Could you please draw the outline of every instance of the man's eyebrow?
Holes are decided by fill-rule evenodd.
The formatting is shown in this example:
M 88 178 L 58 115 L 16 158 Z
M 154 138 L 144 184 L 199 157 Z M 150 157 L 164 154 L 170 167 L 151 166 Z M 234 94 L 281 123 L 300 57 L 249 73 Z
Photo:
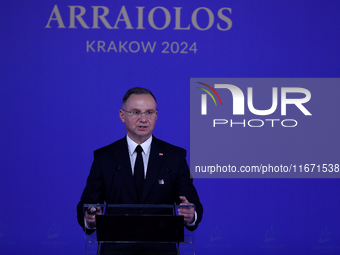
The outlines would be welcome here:
M 148 110 L 144 110 L 147 111 L 157 111 L 157 109 L 146 109 Z M 142 111 L 139 109 L 132 109 L 129 111 Z

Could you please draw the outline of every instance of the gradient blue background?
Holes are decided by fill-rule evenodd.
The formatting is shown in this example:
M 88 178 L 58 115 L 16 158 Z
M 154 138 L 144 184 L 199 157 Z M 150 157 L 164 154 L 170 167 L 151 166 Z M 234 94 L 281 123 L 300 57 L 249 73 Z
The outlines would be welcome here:
M 330 0 L 294 1 L 207 1 L 199 0 L 191 3 L 180 1 L 90 1 L 60 0 L 49 2 L 39 0 L 34 2 L 14 0 L 0 3 L 0 70 L 1 89 L 0 93 L 1 115 L 0 188 L 2 211 L 0 222 L 0 254 L 83 254 L 85 250 L 84 235 L 76 220 L 75 208 L 85 184 L 92 160 L 92 151 L 125 136 L 125 129 L 118 117 L 122 96 L 129 87 L 143 86 L 152 90 L 158 100 L 159 116 L 154 134 L 159 138 L 189 150 L 190 109 L 189 105 L 190 77 L 339 77 L 340 37 L 339 2 Z M 340 216 L 339 179 L 292 179 L 196 179 L 195 183 L 205 209 L 204 218 L 196 234 L 197 254 L 340 254 Z M 136 24 L 136 6 L 145 6 L 145 30 L 76 29 L 57 29 L 55 22 L 51 29 L 44 28 L 56 3 L 67 27 L 69 22 L 68 4 L 85 6 L 89 15 L 83 18 L 92 25 L 91 5 L 109 6 L 113 24 L 122 5 L 126 6 L 132 23 Z M 147 24 L 147 12 L 157 6 L 164 6 L 174 15 L 174 7 L 182 7 L 182 26 L 190 22 L 191 13 L 198 7 L 208 7 L 215 15 L 222 6 L 232 8 L 231 19 L 234 26 L 228 31 L 223 32 L 216 29 L 216 23 L 207 31 L 190 30 L 174 31 L 174 19 L 168 29 L 157 31 Z M 91 53 L 86 51 L 86 40 L 123 41 L 157 41 L 159 47 L 163 41 L 197 43 L 197 54 Z M 329 113 L 329 119 L 338 118 L 338 103 L 334 101 L 334 112 Z M 333 138 L 331 133 L 324 143 Z M 323 130 L 314 130 L 316 135 Z

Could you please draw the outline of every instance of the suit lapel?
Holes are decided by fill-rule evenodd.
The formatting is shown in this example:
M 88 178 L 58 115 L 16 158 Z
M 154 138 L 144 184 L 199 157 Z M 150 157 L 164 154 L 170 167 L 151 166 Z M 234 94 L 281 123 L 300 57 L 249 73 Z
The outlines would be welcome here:
M 151 145 L 151 147 L 148 164 L 146 180 L 145 180 L 142 198 L 141 199 L 141 203 L 144 203 L 143 202 L 150 191 L 150 190 L 152 186 L 156 181 L 156 179 L 159 174 L 164 157 L 163 156 L 163 152 L 156 138 L 154 137 L 153 137 Z
M 114 151 L 114 155 L 118 162 L 120 167 L 119 171 L 122 176 L 122 178 L 129 191 L 135 202 L 137 202 L 137 195 L 133 179 L 131 166 L 128 148 L 127 144 L 126 137 L 122 140 L 122 144 L 115 149 Z

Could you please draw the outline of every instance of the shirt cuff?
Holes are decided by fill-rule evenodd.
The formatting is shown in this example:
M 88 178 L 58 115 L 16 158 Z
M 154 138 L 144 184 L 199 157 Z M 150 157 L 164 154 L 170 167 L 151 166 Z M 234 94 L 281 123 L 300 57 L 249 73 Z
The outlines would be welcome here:
M 186 224 L 186 226 L 190 226 L 190 227 L 195 225 L 195 224 L 197 220 L 197 214 L 195 210 L 195 212 L 194 221 L 191 223 L 190 224 Z
M 96 230 L 96 227 L 91 228 L 89 227 L 88 226 L 86 220 L 84 220 L 84 224 L 86 229 L 92 230 Z

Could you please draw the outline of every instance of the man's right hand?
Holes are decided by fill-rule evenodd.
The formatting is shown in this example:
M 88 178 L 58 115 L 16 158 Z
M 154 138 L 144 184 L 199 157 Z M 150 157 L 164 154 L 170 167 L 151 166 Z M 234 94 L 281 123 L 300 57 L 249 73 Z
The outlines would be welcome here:
M 96 222 L 95 215 L 101 215 L 102 213 L 102 208 L 100 207 L 89 207 L 85 212 L 85 218 L 86 224 L 88 228 L 95 228 L 96 226 Z

